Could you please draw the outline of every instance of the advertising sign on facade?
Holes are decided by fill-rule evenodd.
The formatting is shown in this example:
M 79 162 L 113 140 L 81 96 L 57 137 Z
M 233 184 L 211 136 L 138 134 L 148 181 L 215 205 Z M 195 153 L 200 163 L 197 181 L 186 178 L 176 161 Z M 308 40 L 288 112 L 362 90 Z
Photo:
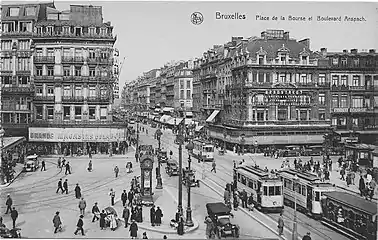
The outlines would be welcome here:
M 44 128 L 31 127 L 29 130 L 29 141 L 34 142 L 113 142 L 122 141 L 126 140 L 126 133 L 125 129 L 109 128 Z

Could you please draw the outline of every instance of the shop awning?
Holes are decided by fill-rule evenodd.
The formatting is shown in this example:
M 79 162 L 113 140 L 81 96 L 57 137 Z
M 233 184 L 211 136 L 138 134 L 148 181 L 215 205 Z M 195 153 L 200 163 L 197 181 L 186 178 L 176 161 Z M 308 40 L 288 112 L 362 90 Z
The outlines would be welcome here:
M 167 123 L 168 121 L 171 117 L 172 116 L 167 115 L 163 115 L 160 119 L 159 121 L 162 123 Z
M 163 109 L 164 112 L 169 112 L 174 111 L 174 108 L 168 107 L 166 107 L 164 108 Z
M 214 110 L 212 114 L 206 119 L 206 122 L 212 122 L 219 113 L 221 111 L 217 110 Z
M 196 126 L 195 131 L 200 132 L 198 131 L 202 131 L 200 130 L 205 126 Z
M 6 150 L 25 141 L 25 137 L 4 137 L 3 140 L 3 149 Z
M 185 113 L 187 117 L 192 117 L 193 115 L 193 113 L 191 112 L 187 112 Z
M 180 124 L 183 120 L 183 118 L 171 118 L 167 123 L 170 125 L 176 125 L 176 126 Z

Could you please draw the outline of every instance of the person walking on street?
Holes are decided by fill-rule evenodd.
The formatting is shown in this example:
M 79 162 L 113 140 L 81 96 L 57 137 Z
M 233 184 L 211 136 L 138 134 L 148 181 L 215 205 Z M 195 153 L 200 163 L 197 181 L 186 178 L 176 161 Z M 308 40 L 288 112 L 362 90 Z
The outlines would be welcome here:
M 41 166 L 41 171 L 46 171 L 45 161 L 43 160 L 42 159 Z
M 68 161 L 65 166 L 66 170 L 65 168 L 65 175 L 70 174 L 71 174 L 71 171 L 70 166 Z
M 306 232 L 308 233 L 304 236 L 303 236 L 302 240 L 312 240 L 310 234 L 310 232 Z
M 60 192 L 58 191 L 61 190 L 63 195 L 64 191 L 64 190 L 62 186 L 62 180 L 61 178 L 58 182 L 58 187 L 56 191 L 56 193 Z
M 280 216 L 278 220 L 278 234 L 281 236 L 283 233 L 284 225 L 283 216 L 282 218 L 282 213 L 280 213 Z
M 133 239 L 137 238 L 138 228 L 137 224 L 136 223 L 134 219 L 131 224 L 129 229 L 130 233 L 130 237 Z
M 124 220 L 125 224 L 125 228 L 129 227 L 128 226 L 128 222 L 130 215 L 130 210 L 126 207 L 128 206 L 124 206 L 123 213 L 122 212 L 122 217 Z
M 216 172 L 216 165 L 215 160 L 213 160 L 212 165 L 212 167 L 211 172 L 217 173 Z
M 133 197 L 134 197 L 132 190 L 131 189 L 128 193 L 128 201 L 129 201 L 128 205 L 131 206 L 132 206 Z
M 158 226 L 160 226 L 162 222 L 162 220 L 161 220 L 163 216 L 162 209 L 161 211 L 160 207 L 157 207 L 157 210 L 155 212 L 155 224 Z
M 85 215 L 86 202 L 83 197 L 82 199 L 81 197 L 81 201 L 80 199 L 79 204 L 78 206 L 80 210 L 80 214 L 83 215 Z
M 101 230 L 103 230 L 106 226 L 105 227 L 105 222 L 106 214 L 104 210 L 102 210 L 102 212 L 100 214 L 100 222 L 99 220 Z
M 155 226 L 155 205 L 152 205 L 151 209 L 150 210 L 150 218 L 151 226 Z
M 80 232 L 81 230 L 82 235 L 85 236 L 83 226 L 84 225 L 83 220 L 84 216 L 82 215 L 80 215 L 80 217 L 78 221 L 76 227 L 77 225 L 77 228 L 75 232 L 74 233 L 76 236 L 79 230 Z
M 10 198 L 10 194 L 7 195 L 6 204 L 6 208 L 7 206 L 6 213 L 4 214 L 8 214 L 9 211 L 11 213 L 12 211 L 12 207 L 13 201 L 11 197 Z
M 14 206 L 11 213 L 11 216 L 13 224 L 13 229 L 16 228 L 16 221 L 18 217 L 18 212 L 15 208 Z
M 361 174 L 360 178 L 359 183 L 360 196 L 363 196 L 364 195 L 365 187 L 365 182 Z
M 81 197 L 81 189 L 78 183 L 77 182 L 75 189 L 75 195 L 76 199 L 80 199 Z
M 88 172 L 90 172 L 92 171 L 93 163 L 92 165 L 92 160 L 90 160 L 88 164 L 88 170 L 87 168 Z
M 92 222 L 96 222 L 94 221 L 101 219 L 97 216 L 100 214 L 100 211 L 98 207 L 98 203 L 96 201 L 94 205 L 92 208 L 92 213 L 93 215 Z
M 114 204 L 115 195 L 115 191 L 112 189 L 110 189 L 109 195 L 111 199 L 111 206 L 114 206 L 115 202 Z
M 54 215 L 53 222 L 52 220 L 55 229 L 54 232 L 55 235 L 61 228 L 62 223 L 59 215 L 59 211 L 57 211 L 55 217 Z
M 115 174 L 116 179 L 118 176 L 119 170 L 118 166 L 115 166 L 114 170 Z
M 61 168 L 61 157 L 59 157 L 57 163 L 57 168 Z
M 343 168 L 341 168 L 340 172 L 341 178 L 340 179 L 345 181 L 345 176 L 344 178 L 345 173 L 345 169 Z
M 247 208 L 247 203 L 248 197 L 247 193 L 245 189 L 244 188 L 241 194 L 242 206 L 243 208 Z
M 123 190 L 123 193 L 121 195 L 121 199 L 123 207 L 127 206 L 126 205 L 127 198 L 127 194 L 126 190 Z
M 68 194 L 68 181 L 66 178 L 64 184 L 63 182 L 63 186 L 64 192 L 63 190 L 62 195 L 65 191 L 66 194 Z
M 66 160 L 64 158 L 64 156 L 61 164 L 61 167 L 64 167 L 66 162 Z

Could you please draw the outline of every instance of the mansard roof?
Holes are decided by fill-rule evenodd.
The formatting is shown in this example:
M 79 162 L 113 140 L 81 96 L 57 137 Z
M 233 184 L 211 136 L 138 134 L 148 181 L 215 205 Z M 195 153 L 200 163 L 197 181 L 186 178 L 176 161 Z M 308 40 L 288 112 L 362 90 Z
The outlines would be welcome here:
M 51 25 L 58 26 L 68 26 L 87 27 L 110 27 L 112 28 L 114 26 L 111 26 L 110 22 L 106 22 L 101 24 L 94 24 L 92 23 L 84 24 L 81 22 L 76 21 L 72 20 L 43 20 L 45 21 L 40 21 L 36 23 L 36 26 L 53 26 Z

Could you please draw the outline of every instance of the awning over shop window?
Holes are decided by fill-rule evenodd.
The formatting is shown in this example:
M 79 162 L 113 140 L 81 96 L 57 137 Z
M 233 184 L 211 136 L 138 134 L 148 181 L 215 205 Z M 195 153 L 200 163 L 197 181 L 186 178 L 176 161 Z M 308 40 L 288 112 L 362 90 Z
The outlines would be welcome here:
M 183 118 L 171 118 L 167 123 L 170 125 L 176 125 L 176 126 L 180 124 L 183 120 Z
M 3 140 L 3 150 L 5 151 L 10 148 L 12 148 L 12 147 L 17 145 L 25 141 L 25 137 L 4 137 Z
M 193 113 L 191 112 L 186 112 L 186 116 L 188 117 L 192 117 L 193 115 Z
M 195 131 L 199 132 L 200 131 L 202 130 L 204 126 L 196 126 Z
M 212 114 L 206 119 L 206 122 L 212 122 L 219 113 L 221 111 L 217 110 L 214 110 Z
M 166 112 L 170 112 L 174 111 L 174 108 L 168 107 L 163 108 L 163 111 Z
M 172 118 L 172 117 L 168 115 L 164 115 L 160 118 L 160 122 L 163 123 L 167 123 L 170 118 Z

